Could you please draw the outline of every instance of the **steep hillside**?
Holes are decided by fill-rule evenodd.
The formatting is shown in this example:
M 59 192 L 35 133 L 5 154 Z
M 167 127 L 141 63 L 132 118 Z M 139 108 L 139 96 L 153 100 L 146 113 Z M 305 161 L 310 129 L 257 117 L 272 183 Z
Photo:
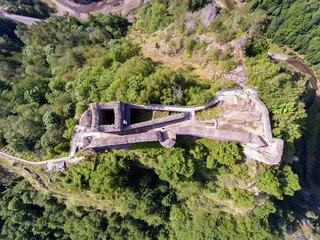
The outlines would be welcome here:
M 187 106 L 206 104 L 218 91 L 226 88 L 252 86 L 259 90 L 259 96 L 270 112 L 272 135 L 284 140 L 284 154 L 280 165 L 268 165 L 244 156 L 241 143 L 201 138 L 178 136 L 174 147 L 167 149 L 156 143 L 139 143 L 108 149 L 82 151 L 83 160 L 76 163 L 67 163 L 65 172 L 53 172 L 43 168 L 1 159 L 1 165 L 30 181 L 19 181 L 1 186 L 0 214 L 1 238 L 6 239 L 259 239 L 315 238 L 319 235 L 317 205 L 305 184 L 303 158 L 306 152 L 300 143 L 305 130 L 319 116 L 307 113 L 305 101 L 314 95 L 310 77 L 283 60 L 277 60 L 267 54 L 270 49 L 278 54 L 290 54 L 274 43 L 270 36 L 277 36 L 268 25 L 273 16 L 256 2 L 249 3 L 225 1 L 214 2 L 202 0 L 140 1 L 103 1 L 81 4 L 62 0 L 57 2 L 76 16 L 83 17 L 92 10 L 129 12 L 138 7 L 130 20 L 118 14 L 93 14 L 84 20 L 72 16 L 52 17 L 47 20 L 28 27 L 0 17 L 0 139 L 1 151 L 32 161 L 68 156 L 73 129 L 90 103 L 116 101 Z M 197 113 L 198 118 L 222 118 L 227 125 L 227 112 L 236 111 L 245 118 L 236 104 L 222 104 Z M 151 113 L 140 109 L 134 113 L 135 122 L 169 116 L 169 112 L 158 111 Z M 232 123 L 256 128 L 245 120 Z M 250 108 L 250 102 L 242 101 L 246 108 Z M 312 155 L 317 151 L 313 144 Z M 318 138 L 309 137 L 310 142 Z

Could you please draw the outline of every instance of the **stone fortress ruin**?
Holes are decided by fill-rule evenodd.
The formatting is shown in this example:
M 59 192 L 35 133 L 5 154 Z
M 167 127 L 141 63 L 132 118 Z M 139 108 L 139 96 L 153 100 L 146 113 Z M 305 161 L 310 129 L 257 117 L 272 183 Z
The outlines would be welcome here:
M 233 141 L 240 142 L 244 147 L 244 154 L 248 157 L 269 164 L 278 164 L 281 160 L 284 142 L 281 139 L 273 138 L 269 116 L 269 112 L 267 108 L 257 95 L 258 91 L 249 86 L 243 89 L 239 88 L 227 89 L 217 92 L 212 100 L 203 106 L 192 106 L 184 107 L 153 104 L 145 105 L 137 105 L 133 103 L 116 102 L 98 103 L 92 103 L 89 107 L 82 115 L 80 119 L 80 124 L 75 127 L 74 133 L 71 146 L 71 152 L 75 152 L 77 148 L 83 150 L 90 149 L 113 148 L 132 143 L 159 141 L 162 146 L 168 148 L 173 147 L 176 141 L 176 137 L 180 135 L 185 135 L 208 138 L 224 141 Z M 138 121 L 139 116 L 145 115 L 150 113 L 150 119 Z

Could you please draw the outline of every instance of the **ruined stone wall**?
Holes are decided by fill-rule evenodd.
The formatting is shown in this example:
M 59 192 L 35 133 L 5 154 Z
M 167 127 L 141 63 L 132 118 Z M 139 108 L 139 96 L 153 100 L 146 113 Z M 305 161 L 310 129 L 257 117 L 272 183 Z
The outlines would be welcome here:
M 247 143 L 255 144 L 257 146 L 265 146 L 265 144 L 257 135 L 248 133 L 235 132 L 233 131 L 219 130 L 212 127 L 208 128 L 200 127 L 187 126 L 187 127 L 172 128 L 172 133 L 176 134 L 177 135 L 190 135 L 198 137 L 202 137 L 215 139 L 227 141 L 233 141 Z
M 233 141 L 245 143 L 244 153 L 248 156 L 265 163 L 272 164 L 278 164 L 281 160 L 284 140 L 273 138 L 270 120 L 269 116 L 269 112 L 266 106 L 257 95 L 258 91 L 251 87 L 247 87 L 243 90 L 240 88 L 235 88 L 222 90 L 216 93 L 214 98 L 209 101 L 205 106 L 176 106 L 155 104 L 143 105 L 137 105 L 133 103 L 112 102 L 110 103 L 94 103 L 90 105 L 91 115 L 87 112 L 82 116 L 80 123 L 88 127 L 89 125 L 88 121 L 91 116 L 91 132 L 112 132 L 111 137 L 101 138 L 94 138 L 87 147 L 100 148 L 139 142 L 147 142 L 158 141 L 165 147 L 172 147 L 175 143 L 175 135 L 187 135 L 215 139 L 223 141 Z M 233 95 L 245 99 L 255 107 L 249 111 L 254 111 L 261 116 L 261 122 L 263 125 L 263 134 L 259 135 L 248 133 L 222 130 L 207 126 L 198 127 L 196 121 L 191 121 L 180 127 L 171 124 L 193 119 L 196 111 L 203 110 L 212 106 L 221 101 L 234 103 Z M 158 111 L 165 111 L 182 112 L 182 113 L 171 116 L 130 125 L 130 108 L 151 110 Z M 99 125 L 99 110 L 102 109 L 114 110 L 115 120 L 115 125 Z M 162 126 L 170 126 L 169 132 L 156 131 Z M 128 125 L 123 128 L 124 120 L 127 120 Z M 134 134 L 129 134 L 138 131 L 144 133 Z M 168 132 L 171 133 L 169 138 Z M 114 135 L 116 134 L 124 134 L 122 135 Z
M 90 108 L 84 112 L 80 118 L 79 123 L 82 126 L 87 127 L 91 127 L 92 121 L 92 117 Z
M 133 103 L 126 103 L 131 107 L 129 108 L 142 109 L 157 111 L 165 111 L 182 112 L 186 112 L 197 111 L 205 109 L 205 106 L 200 106 L 196 105 L 192 106 L 179 106 L 169 105 L 153 104 L 141 105 L 137 105 Z
M 222 96 L 229 95 L 238 94 L 242 93 L 242 89 L 238 87 L 239 88 L 234 88 L 224 89 L 217 92 L 215 94 L 216 98 L 218 96 Z
M 244 148 L 244 153 L 246 156 L 256 160 L 262 162 L 275 165 L 280 163 L 282 157 L 284 142 L 282 139 L 277 139 L 273 138 L 274 142 L 269 144 L 271 145 L 269 151 L 267 152 L 262 149 L 259 149 L 259 151 L 255 148 L 251 146 L 246 145 Z
M 161 132 L 157 131 L 152 131 L 154 132 L 149 132 L 137 134 L 134 134 L 122 136 L 110 138 L 95 139 L 86 147 L 89 148 L 101 148 L 111 146 L 129 144 L 131 143 L 146 142 L 162 141 L 162 136 Z
M 115 102 L 99 103 L 94 103 L 90 104 L 91 113 L 92 117 L 91 131 L 96 132 L 112 132 L 121 131 L 123 126 L 123 121 L 125 117 L 126 112 L 125 111 L 125 104 L 119 101 Z M 99 119 L 101 119 L 101 110 L 113 110 L 114 112 L 114 124 L 112 125 L 100 125 L 99 123 Z
M 189 114 L 187 113 L 179 113 L 181 114 L 177 114 L 170 116 L 161 118 L 152 120 L 139 123 L 133 124 L 125 128 L 124 130 L 134 129 L 139 128 L 151 126 L 158 125 L 156 124 L 168 123 L 181 120 L 188 118 Z
M 263 122 L 264 130 L 264 135 L 267 141 L 272 141 L 273 136 L 272 135 L 272 130 L 270 121 L 268 108 L 266 106 L 259 97 L 255 95 L 251 95 L 252 100 L 254 100 L 255 104 L 259 109 L 261 112 L 262 116 L 261 121 Z

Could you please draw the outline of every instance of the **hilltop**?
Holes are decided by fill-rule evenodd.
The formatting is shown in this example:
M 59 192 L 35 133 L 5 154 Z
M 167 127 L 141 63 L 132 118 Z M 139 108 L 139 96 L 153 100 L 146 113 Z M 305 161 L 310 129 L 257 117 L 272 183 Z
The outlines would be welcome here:
M 203 0 L 137 1 L 45 1 L 14 1 L 2 0 L 8 12 L 46 19 L 28 26 L 0 16 L 0 119 L 1 175 L 7 177 L 1 186 L 0 214 L 2 227 L 1 236 L 6 239 L 206 239 L 257 239 L 316 238 L 318 234 L 318 204 L 313 197 L 317 195 L 308 186 L 317 187 L 317 166 L 318 112 L 317 84 L 318 58 L 316 31 L 317 11 L 310 6 L 316 2 L 293 1 L 292 6 L 303 4 L 311 19 L 305 19 L 303 10 L 299 8 L 299 17 L 305 20 L 305 33 L 291 25 L 292 31 L 285 30 L 289 20 L 293 22 L 291 6 L 265 1 L 207 1 Z M 27 180 L 16 179 L 8 171 Z M 292 32 L 298 40 L 290 38 Z

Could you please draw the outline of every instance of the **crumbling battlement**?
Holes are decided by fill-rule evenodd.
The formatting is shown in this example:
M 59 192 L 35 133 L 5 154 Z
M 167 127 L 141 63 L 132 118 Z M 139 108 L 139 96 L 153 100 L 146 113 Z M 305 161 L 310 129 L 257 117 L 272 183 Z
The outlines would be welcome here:
M 112 146 L 128 144 L 132 143 L 147 142 L 161 141 L 162 140 L 162 136 L 161 132 L 157 131 L 152 131 L 154 132 L 149 132 L 138 134 L 133 134 L 111 138 L 94 139 L 87 147 L 90 148 L 103 148 Z
M 213 127 L 205 127 L 207 128 L 199 127 L 188 126 L 186 127 L 182 127 L 174 128 L 173 127 L 172 132 L 177 135 L 189 135 L 193 136 L 206 138 L 210 138 L 223 141 L 235 141 L 243 143 L 249 143 L 254 145 L 258 147 L 263 147 L 267 145 L 256 135 L 248 133 L 235 132 L 231 131 L 221 130 L 216 129 Z
M 159 127 L 156 125 L 169 123 L 175 121 L 183 120 L 189 117 L 189 113 L 181 113 L 179 114 L 178 114 L 170 116 L 157 119 L 152 120 L 139 123 L 133 124 L 130 125 L 125 128 L 125 130 L 141 128 L 150 126 Z
M 176 135 L 188 135 L 214 139 L 222 141 L 234 141 L 239 142 L 244 145 L 244 154 L 249 157 L 268 164 L 278 164 L 281 160 L 284 142 L 280 139 L 273 138 L 269 116 L 269 112 L 266 106 L 257 95 L 258 91 L 249 86 L 243 89 L 239 88 L 225 89 L 216 93 L 213 99 L 203 106 L 173 106 L 157 104 L 139 105 L 132 103 L 115 102 L 103 103 L 91 103 L 89 109 L 80 117 L 80 126 L 76 126 L 72 142 L 72 150 L 74 153 L 76 148 L 103 148 L 107 147 L 111 148 L 120 145 L 141 142 L 146 142 L 159 141 L 161 145 L 167 148 L 172 147 L 176 141 Z M 234 117 L 237 117 L 237 111 L 248 117 L 253 116 L 259 128 L 250 128 L 240 127 L 246 130 L 238 130 L 239 126 L 231 122 L 227 122 L 223 119 L 211 119 L 210 121 L 198 121 L 195 117 L 195 112 L 199 111 L 203 111 L 217 104 L 228 107 L 229 112 L 235 111 Z M 131 124 L 131 109 L 137 109 L 157 111 L 176 112 L 181 112 L 181 113 L 157 119 Z M 240 116 L 237 121 L 244 121 Z
M 260 109 L 262 116 L 261 120 L 262 120 L 264 128 L 264 135 L 267 141 L 271 141 L 273 137 L 272 136 L 272 130 L 269 116 L 269 112 L 266 106 L 258 96 L 254 95 L 250 97 L 254 100 L 256 104 L 256 106 Z
M 119 101 L 115 102 L 101 103 L 94 103 L 90 104 L 91 113 L 92 117 L 91 131 L 96 132 L 110 132 L 121 131 L 123 128 L 123 121 L 125 118 L 125 104 Z M 106 124 L 103 122 L 104 118 L 104 113 L 108 112 L 111 114 L 113 119 L 109 119 L 114 123 Z

